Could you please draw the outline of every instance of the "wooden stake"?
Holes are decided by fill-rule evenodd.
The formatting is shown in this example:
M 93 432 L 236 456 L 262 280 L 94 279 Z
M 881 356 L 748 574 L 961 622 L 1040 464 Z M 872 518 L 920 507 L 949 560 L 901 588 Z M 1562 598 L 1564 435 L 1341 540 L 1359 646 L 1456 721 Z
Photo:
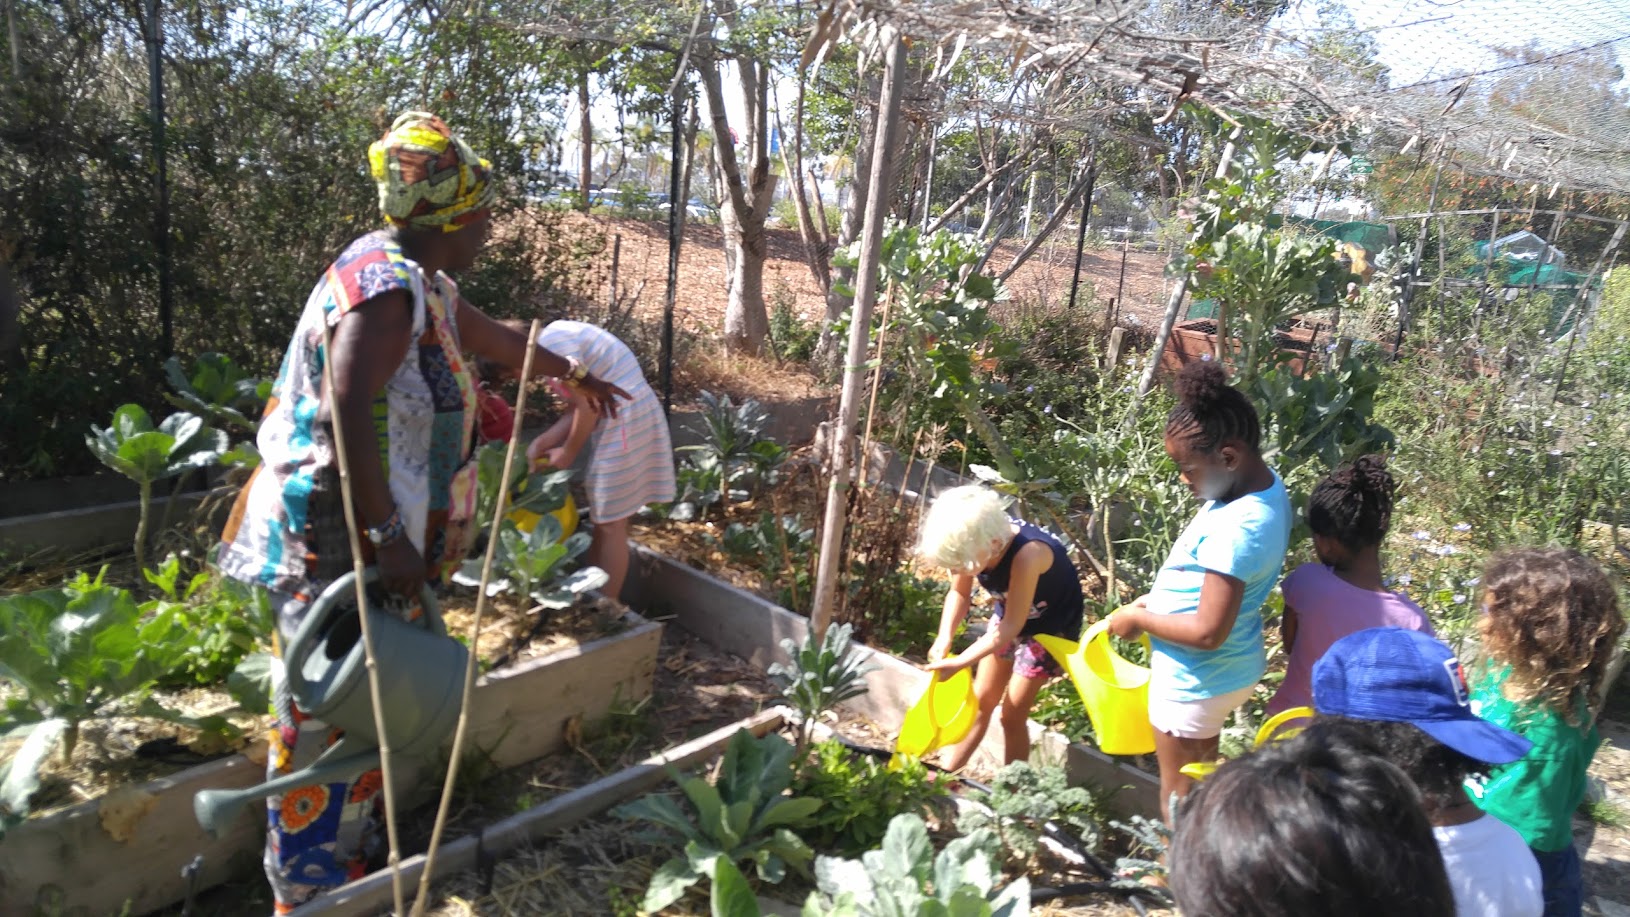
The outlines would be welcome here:
M 364 561 L 352 493 L 349 463 L 339 406 L 335 403 L 336 393 L 333 374 L 333 328 L 325 323 L 322 364 L 329 405 L 344 516 L 353 564 L 355 590 L 370 698 L 373 707 L 375 731 L 379 741 L 380 766 L 388 848 L 388 865 L 390 869 L 395 913 L 401 915 L 404 906 L 390 745 L 382 709 L 382 697 L 367 599 Z
M 511 432 L 500 482 L 500 491 L 494 503 L 494 511 L 469 635 L 467 663 L 460 709 L 447 772 L 435 821 L 425 857 L 425 868 L 421 875 L 411 917 L 422 917 L 427 899 L 437 851 L 450 809 L 469 723 L 471 698 L 479 670 L 478 641 L 499 534 L 499 528 L 509 504 L 509 483 L 521 434 L 528 386 L 537 349 L 540 321 L 535 317 L 530 327 Z M 398 914 L 402 905 L 398 902 Z
M 890 27 L 887 32 L 888 57 L 879 100 L 879 128 L 876 133 L 853 308 L 838 418 L 833 433 L 832 472 L 828 490 L 811 618 L 814 640 L 822 640 L 833 614 L 842 563 L 841 550 L 850 477 L 850 454 L 861 396 L 872 314 L 877 294 L 877 281 L 892 151 L 898 131 L 899 112 L 905 73 L 905 47 L 899 32 Z

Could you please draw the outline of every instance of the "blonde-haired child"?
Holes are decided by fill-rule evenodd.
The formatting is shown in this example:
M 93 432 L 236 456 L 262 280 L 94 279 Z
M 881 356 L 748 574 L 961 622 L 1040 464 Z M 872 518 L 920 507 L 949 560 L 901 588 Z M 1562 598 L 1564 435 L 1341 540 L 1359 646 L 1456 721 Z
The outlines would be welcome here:
M 1521 834 L 1540 864 L 1546 917 L 1581 915 L 1584 894 L 1579 857 L 1572 840 L 1571 818 L 1586 793 L 1586 771 L 1601 741 L 1591 709 L 1611 655 L 1626 627 L 1614 589 L 1601 567 L 1575 550 L 1523 547 L 1498 554 L 1489 561 L 1484 572 L 1485 614 L 1479 626 L 1487 660 L 1473 680 L 1472 701 L 1482 718 L 1520 734 L 1534 745 L 1520 761 L 1494 768 L 1477 804 Z
M 980 714 L 967 739 L 952 748 L 945 768 L 955 771 L 966 765 L 987 731 L 993 710 L 1000 704 L 1006 762 L 1029 758 L 1028 717 L 1041 686 L 1062 670 L 1033 637 L 1043 633 L 1078 640 L 1083 620 L 1084 602 L 1078 574 L 1063 545 L 1053 535 L 1029 523 L 1010 518 L 999 495 L 979 485 L 948 489 L 936 499 L 923 521 L 917 555 L 923 563 L 950 571 L 952 578 L 937 638 L 928 652 L 929 668 L 938 678 L 977 664 L 974 680 Z M 954 635 L 971 608 L 973 586 L 976 581 L 994 598 L 994 609 L 985 633 L 960 654 L 948 656 Z M 1024 613 L 1008 613 L 1014 607 Z

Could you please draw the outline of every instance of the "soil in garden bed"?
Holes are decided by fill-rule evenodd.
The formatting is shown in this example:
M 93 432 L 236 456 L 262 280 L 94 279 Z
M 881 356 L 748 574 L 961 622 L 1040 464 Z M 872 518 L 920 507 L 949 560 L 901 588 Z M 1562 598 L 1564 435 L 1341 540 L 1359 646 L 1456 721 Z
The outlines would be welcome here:
M 543 913 L 580 916 L 635 912 L 654 871 L 677 851 L 648 826 L 624 822 L 606 813 L 588 820 L 541 846 L 530 846 L 510 853 L 497 862 L 489 875 L 467 870 L 437 884 L 436 901 L 427 912 L 438 917 L 496 917 L 500 915 Z M 1123 917 L 1137 913 L 1120 894 L 1092 893 L 1038 905 L 1031 913 L 1059 917 Z M 1044 850 L 1026 870 L 1033 885 L 1058 887 L 1075 882 L 1100 881 L 1090 869 Z M 813 887 L 808 881 L 792 875 L 780 885 L 759 888 L 763 901 L 783 903 L 778 913 L 795 914 Z M 861 718 L 845 716 L 833 728 L 851 742 L 880 747 L 892 745 L 892 737 Z M 710 912 L 703 885 L 662 913 L 663 917 L 706 917 Z M 929 823 L 938 847 L 955 835 L 948 799 Z M 1110 862 L 1127 851 L 1125 840 L 1106 827 L 1100 854 Z M 989 780 L 988 772 L 970 776 Z
M 443 837 L 445 843 L 617 771 L 655 753 L 751 715 L 774 702 L 778 694 L 773 684 L 751 664 L 721 651 L 679 629 L 669 626 L 664 632 L 651 698 L 638 703 L 620 704 L 598 722 L 568 722 L 565 738 L 570 749 L 506 771 L 483 770 L 477 760 L 466 761 L 460 772 L 459 786 Z M 270 892 L 258 872 L 200 895 L 193 913 L 218 917 L 259 917 L 270 911 Z M 405 816 L 400 827 L 404 858 L 423 851 L 433 826 L 436 807 L 434 799 Z M 517 895 L 515 909 L 490 913 L 523 914 L 573 913 L 551 905 L 532 909 Z M 590 823 L 632 837 L 638 831 L 608 817 L 599 817 Z M 558 878 L 579 889 L 591 887 L 592 876 L 576 877 L 569 874 Z M 603 896 L 593 909 L 574 913 L 606 914 L 614 910 Z M 514 867 L 515 857 L 499 861 L 500 876 Z M 158 912 L 165 917 L 180 917 L 179 906 Z M 446 901 L 436 913 L 461 913 Z M 480 877 L 466 877 L 478 890 Z M 612 846 L 612 856 L 627 852 Z

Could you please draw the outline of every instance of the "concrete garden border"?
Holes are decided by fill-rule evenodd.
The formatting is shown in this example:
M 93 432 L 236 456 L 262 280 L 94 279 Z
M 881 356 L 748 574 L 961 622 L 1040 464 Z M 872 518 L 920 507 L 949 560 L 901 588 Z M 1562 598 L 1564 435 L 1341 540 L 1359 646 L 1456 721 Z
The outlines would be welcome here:
M 264 779 L 265 745 L 259 742 L 247 752 L 143 784 L 117 789 L 110 795 L 19 825 L 0 842 L 0 914 L 34 914 L 36 903 L 50 902 L 43 913 L 114 914 L 129 905 L 129 913 L 140 914 L 181 901 L 188 891 L 180 870 L 198 853 L 204 856 L 197 888 L 209 888 L 257 868 L 264 837 L 264 821 L 244 814 L 220 840 L 209 837 L 194 820 L 192 798 L 199 790 L 249 787 Z M 565 744 L 563 727 L 570 718 L 594 719 L 607 713 L 615 702 L 639 701 L 651 693 L 663 625 L 625 611 L 626 631 L 521 662 L 483 677 L 475 688 L 469 741 L 501 769 L 516 766 L 560 750 Z M 400 780 L 410 799 L 433 798 L 441 782 L 410 773 Z

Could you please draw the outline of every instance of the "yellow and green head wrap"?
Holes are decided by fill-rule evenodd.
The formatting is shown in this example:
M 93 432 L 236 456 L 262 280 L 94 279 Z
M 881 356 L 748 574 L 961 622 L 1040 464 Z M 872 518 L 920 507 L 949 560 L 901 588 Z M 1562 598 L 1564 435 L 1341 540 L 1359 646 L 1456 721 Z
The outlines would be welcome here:
M 425 112 L 407 112 L 398 117 L 387 134 L 369 148 L 370 173 L 378 186 L 381 213 L 394 226 L 455 232 L 487 213 L 495 196 L 490 163 L 476 155 L 466 143 L 454 136 L 442 119 Z

